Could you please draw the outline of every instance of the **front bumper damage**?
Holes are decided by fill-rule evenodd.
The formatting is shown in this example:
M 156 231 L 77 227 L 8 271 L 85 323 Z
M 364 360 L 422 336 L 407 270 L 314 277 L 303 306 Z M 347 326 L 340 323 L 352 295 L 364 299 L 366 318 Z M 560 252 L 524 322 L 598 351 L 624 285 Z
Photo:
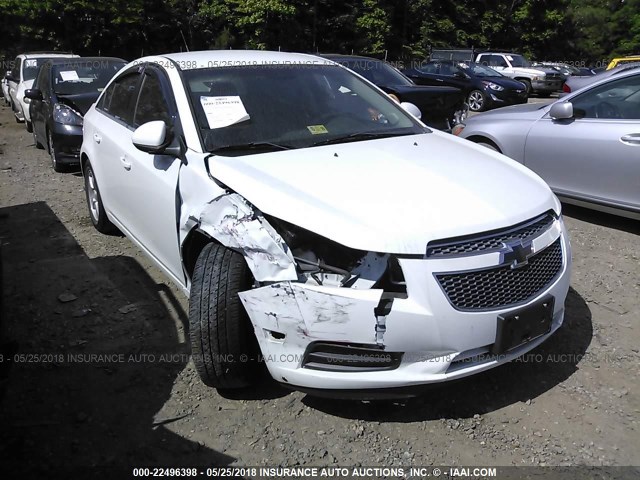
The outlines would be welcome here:
M 232 193 L 219 197 L 207 204 L 198 219 L 191 217 L 184 230 L 195 225 L 219 242 L 242 253 L 257 282 L 254 288 L 239 295 L 251 321 L 261 349 L 261 358 L 275 380 L 296 387 L 311 389 L 345 390 L 402 388 L 456 379 L 483 371 L 509 361 L 536 347 L 562 325 L 564 314 L 564 300 L 568 291 L 571 255 L 569 241 L 561 219 L 556 219 L 552 227 L 532 242 L 533 254 L 557 242 L 561 243 L 563 263 L 559 273 L 534 297 L 507 308 L 463 312 L 450 303 L 435 275 L 439 272 L 456 272 L 495 267 L 502 261 L 498 252 L 455 258 L 421 258 L 417 256 L 397 257 L 407 287 L 405 293 L 389 292 L 372 282 L 347 282 L 349 286 L 305 280 L 294 255 L 283 238 L 259 212 L 253 210 L 239 195 Z M 547 333 L 500 355 L 491 355 L 491 349 L 496 340 L 498 318 L 535 304 L 550 294 L 555 300 L 550 329 Z

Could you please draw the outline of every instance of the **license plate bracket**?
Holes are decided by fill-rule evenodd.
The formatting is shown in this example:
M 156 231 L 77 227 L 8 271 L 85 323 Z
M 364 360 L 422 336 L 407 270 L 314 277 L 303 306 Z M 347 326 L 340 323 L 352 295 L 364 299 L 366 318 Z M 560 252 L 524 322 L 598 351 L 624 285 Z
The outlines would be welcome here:
M 554 305 L 555 298 L 550 295 L 532 305 L 505 315 L 498 316 L 497 321 L 496 340 L 492 348 L 492 353 L 495 355 L 503 354 L 532 340 L 550 331 L 553 317 Z

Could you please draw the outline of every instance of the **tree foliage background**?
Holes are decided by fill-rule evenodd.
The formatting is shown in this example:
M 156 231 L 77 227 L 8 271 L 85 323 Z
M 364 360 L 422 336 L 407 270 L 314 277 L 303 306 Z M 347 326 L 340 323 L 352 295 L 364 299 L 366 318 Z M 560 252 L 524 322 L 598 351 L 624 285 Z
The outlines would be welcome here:
M 0 0 L 2 14 L 0 56 L 6 58 L 30 50 L 62 50 L 87 55 L 110 55 L 131 59 L 150 54 L 188 50 L 243 48 L 312 52 L 365 54 L 392 59 L 424 58 L 431 47 L 468 47 L 502 49 L 522 52 L 537 60 L 560 60 L 589 65 L 615 55 L 640 54 L 640 0 L 510 0 L 502 2 L 491 0 L 344 0 L 102 0 Z

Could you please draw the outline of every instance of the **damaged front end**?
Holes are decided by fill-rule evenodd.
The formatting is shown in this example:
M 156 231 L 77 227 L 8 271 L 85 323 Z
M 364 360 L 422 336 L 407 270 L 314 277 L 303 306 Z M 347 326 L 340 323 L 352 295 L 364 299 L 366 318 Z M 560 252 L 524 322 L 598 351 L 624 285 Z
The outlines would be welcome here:
M 198 217 L 190 216 L 183 226 L 183 232 L 196 228 L 225 246 L 242 254 L 255 279 L 255 288 L 241 293 L 240 298 L 251 320 L 265 360 L 273 375 L 279 367 L 337 371 L 372 371 L 393 369 L 399 365 L 402 353 L 385 353 L 386 320 L 395 298 L 407 298 L 406 285 L 398 258 L 388 253 L 369 252 L 347 247 L 302 228 L 258 211 L 237 193 L 226 193 L 206 204 Z M 275 374 L 276 380 L 287 382 L 287 376 Z

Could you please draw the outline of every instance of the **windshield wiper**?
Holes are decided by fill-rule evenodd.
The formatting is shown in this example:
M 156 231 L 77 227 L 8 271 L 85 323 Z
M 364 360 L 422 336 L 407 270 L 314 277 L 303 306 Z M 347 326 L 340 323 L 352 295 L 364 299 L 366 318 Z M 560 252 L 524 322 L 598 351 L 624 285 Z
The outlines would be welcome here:
M 414 135 L 418 133 L 414 132 L 388 132 L 359 132 L 320 141 L 313 143 L 312 146 L 330 145 L 331 144 L 344 143 L 354 141 L 359 141 L 372 139 L 393 137 L 397 136 Z
M 294 147 L 288 145 L 278 144 L 270 142 L 250 142 L 252 143 L 241 144 L 237 144 L 222 146 L 214 149 L 209 152 L 214 153 L 229 152 L 240 151 L 265 150 L 288 150 L 294 148 Z

